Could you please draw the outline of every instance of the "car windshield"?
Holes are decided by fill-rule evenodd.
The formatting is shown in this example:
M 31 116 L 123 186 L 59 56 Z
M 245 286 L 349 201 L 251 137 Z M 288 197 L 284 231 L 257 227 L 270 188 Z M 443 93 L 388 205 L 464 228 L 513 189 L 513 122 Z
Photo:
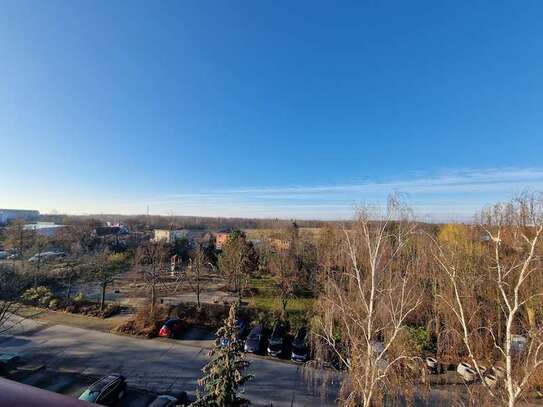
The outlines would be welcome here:
M 299 344 L 295 344 L 293 343 L 292 347 L 294 351 L 299 352 L 305 352 L 306 350 L 306 345 L 303 343 Z
M 254 328 L 250 333 L 248 339 L 258 339 L 260 337 L 262 329 L 257 327 L 258 328 Z
M 79 398 L 79 400 L 82 400 L 92 402 L 96 401 L 97 397 L 99 396 L 99 392 L 97 391 L 93 391 L 89 389 L 88 389 L 84 391 Z

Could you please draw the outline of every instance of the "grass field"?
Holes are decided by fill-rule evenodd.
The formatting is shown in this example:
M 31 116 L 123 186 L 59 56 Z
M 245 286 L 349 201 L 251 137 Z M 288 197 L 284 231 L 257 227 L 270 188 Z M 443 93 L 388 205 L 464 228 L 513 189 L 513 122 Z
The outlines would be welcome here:
M 280 314 L 282 310 L 282 304 L 280 299 L 276 294 L 273 278 L 267 277 L 260 278 L 250 278 L 249 287 L 254 288 L 259 292 L 253 297 L 247 298 L 251 306 L 262 312 L 270 314 Z M 311 310 L 315 300 L 312 298 L 293 298 L 288 301 L 286 309 L 291 326 L 295 328 L 304 324 L 307 322 L 308 315 Z

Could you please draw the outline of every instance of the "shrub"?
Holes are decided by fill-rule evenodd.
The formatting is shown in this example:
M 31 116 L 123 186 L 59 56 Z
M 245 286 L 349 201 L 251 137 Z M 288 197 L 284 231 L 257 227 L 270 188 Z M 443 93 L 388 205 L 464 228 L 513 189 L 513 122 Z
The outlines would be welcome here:
M 431 336 L 427 329 L 420 327 L 410 327 L 406 328 L 409 335 L 409 341 L 412 347 L 420 354 L 427 352 L 431 350 Z
M 49 301 L 48 308 L 55 310 L 59 307 L 60 301 L 58 299 L 54 298 Z
M 153 313 L 150 304 L 147 304 L 139 309 L 133 318 L 121 324 L 114 329 L 117 332 L 133 335 L 142 336 L 149 338 L 156 337 L 162 324 L 170 315 L 171 307 L 164 305 L 156 305 Z
M 76 303 L 81 303 L 86 301 L 84 294 L 80 292 L 75 296 L 73 297 L 73 301 Z
M 77 307 L 74 305 L 68 305 L 67 307 L 66 305 L 65 312 L 72 313 L 76 313 L 77 311 Z
M 22 302 L 32 305 L 39 306 L 48 307 L 50 302 L 56 297 L 54 295 L 47 287 L 41 286 L 33 288 L 27 289 L 21 296 Z
M 120 304 L 116 303 L 109 303 L 103 311 L 101 316 L 104 318 L 108 318 L 119 313 L 121 308 Z

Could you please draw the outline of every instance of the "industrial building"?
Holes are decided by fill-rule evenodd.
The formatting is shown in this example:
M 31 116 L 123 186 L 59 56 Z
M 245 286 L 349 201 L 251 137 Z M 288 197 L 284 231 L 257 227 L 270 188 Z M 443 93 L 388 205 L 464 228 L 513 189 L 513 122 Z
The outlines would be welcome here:
M 0 209 L 0 225 L 4 225 L 12 221 L 18 220 L 22 220 L 26 222 L 33 222 L 38 220 L 40 215 L 39 211 L 35 210 L 6 209 Z

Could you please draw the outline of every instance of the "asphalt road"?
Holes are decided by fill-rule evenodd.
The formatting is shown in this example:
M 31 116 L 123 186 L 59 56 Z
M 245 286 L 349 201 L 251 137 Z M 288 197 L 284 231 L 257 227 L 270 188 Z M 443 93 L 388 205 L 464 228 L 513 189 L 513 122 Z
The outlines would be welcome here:
M 35 364 L 45 364 L 48 370 L 58 372 L 60 378 L 62 374 L 74 374 L 84 376 L 99 376 L 114 372 L 122 373 L 127 379 L 129 387 L 160 393 L 186 391 L 190 394 L 194 394 L 202 368 L 208 360 L 207 350 L 184 344 L 180 341 L 145 340 L 60 325 L 47 326 L 36 321 L 29 320 L 17 325 L 7 334 L 0 336 L 0 352 L 17 352 L 25 361 Z M 321 381 L 325 379 L 326 372 L 317 372 L 316 383 L 309 385 L 303 370 L 300 366 L 288 363 L 248 356 L 252 363 L 249 372 L 256 377 L 246 385 L 245 396 L 256 406 L 333 406 L 337 389 L 337 382 L 327 385 L 325 395 L 321 394 Z

